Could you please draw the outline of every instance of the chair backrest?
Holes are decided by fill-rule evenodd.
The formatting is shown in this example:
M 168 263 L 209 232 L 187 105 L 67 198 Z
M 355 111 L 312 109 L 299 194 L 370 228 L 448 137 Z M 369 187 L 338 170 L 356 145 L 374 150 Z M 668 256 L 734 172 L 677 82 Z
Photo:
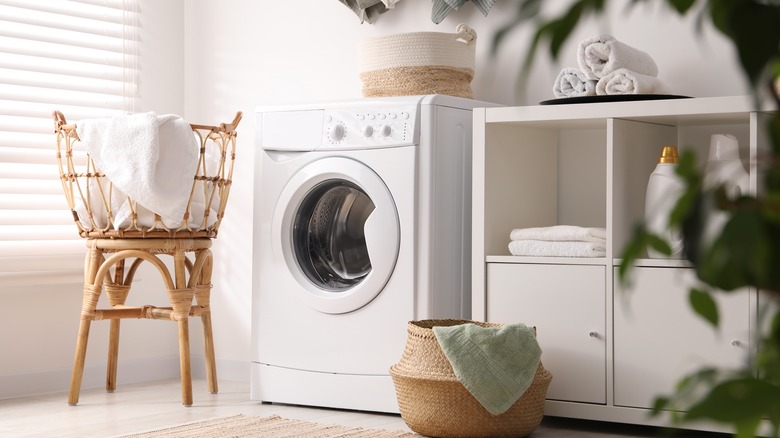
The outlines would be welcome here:
M 204 125 L 190 125 L 199 144 L 199 161 L 190 192 L 186 210 L 181 220 L 167 223 L 158 215 L 146 209 L 135 200 L 120 192 L 87 154 L 78 136 L 75 124 L 68 124 L 63 113 L 54 111 L 56 142 L 56 153 L 63 190 L 80 236 L 86 238 L 215 238 L 223 217 L 231 186 L 235 158 L 236 130 L 243 113 L 238 112 L 233 121 L 216 126 Z

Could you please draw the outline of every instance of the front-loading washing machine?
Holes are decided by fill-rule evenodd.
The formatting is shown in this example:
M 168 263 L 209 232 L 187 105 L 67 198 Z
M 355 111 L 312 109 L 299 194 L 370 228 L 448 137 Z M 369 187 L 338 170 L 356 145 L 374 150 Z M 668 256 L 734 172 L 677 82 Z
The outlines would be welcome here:
M 447 96 L 423 96 L 380 98 L 290 106 L 258 108 L 254 196 L 251 399 L 260 401 L 386 412 L 399 412 L 389 368 L 401 358 L 406 340 L 407 321 L 440 318 L 465 318 L 470 316 L 470 195 L 472 108 L 491 104 Z

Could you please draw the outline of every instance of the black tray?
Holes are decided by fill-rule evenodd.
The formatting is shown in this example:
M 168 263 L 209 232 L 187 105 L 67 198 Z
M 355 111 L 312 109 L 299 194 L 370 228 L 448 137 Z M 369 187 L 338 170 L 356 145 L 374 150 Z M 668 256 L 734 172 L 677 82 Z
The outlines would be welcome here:
M 690 96 L 663 94 L 622 94 L 620 95 L 608 95 L 586 96 L 573 97 L 552 99 L 539 102 L 540 105 L 576 104 L 587 103 L 622 102 L 633 101 L 659 100 L 672 99 L 678 99 L 691 98 Z

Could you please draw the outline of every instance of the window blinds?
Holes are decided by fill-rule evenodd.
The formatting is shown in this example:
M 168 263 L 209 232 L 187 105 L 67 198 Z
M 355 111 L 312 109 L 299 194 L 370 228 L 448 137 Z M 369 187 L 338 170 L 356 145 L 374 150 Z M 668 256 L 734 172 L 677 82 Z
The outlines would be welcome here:
M 61 110 L 71 123 L 86 118 L 103 117 L 131 112 L 135 93 L 137 14 L 134 0 L 0 0 L 0 287 L 34 283 L 39 284 L 83 281 L 83 259 L 85 244 L 78 234 L 63 194 L 56 163 L 52 111 Z

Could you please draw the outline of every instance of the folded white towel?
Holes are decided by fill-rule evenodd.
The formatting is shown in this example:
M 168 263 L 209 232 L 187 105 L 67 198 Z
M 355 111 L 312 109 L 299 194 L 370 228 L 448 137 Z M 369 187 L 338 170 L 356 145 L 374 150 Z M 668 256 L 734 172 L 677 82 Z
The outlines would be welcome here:
M 650 76 L 658 76 L 658 69 L 656 63 L 647 53 L 627 45 L 608 35 L 599 35 L 584 40 L 579 43 L 577 54 L 577 60 L 581 70 L 585 73 L 587 78 L 597 80 L 621 68 L 628 68 L 635 72 Z
M 578 68 L 563 68 L 554 82 L 553 93 L 556 98 L 562 98 L 588 96 L 592 96 L 596 95 L 595 87 L 597 81 L 590 79 Z
M 547 227 L 537 227 L 513 229 L 510 234 L 510 240 L 515 241 L 520 240 L 563 241 L 606 242 L 606 229 L 597 227 L 583 227 L 568 225 L 558 225 Z
M 171 222 L 182 221 L 198 161 L 199 149 L 189 124 L 177 115 L 158 116 L 152 112 L 110 118 L 81 120 L 77 125 L 77 132 L 86 149 L 99 169 L 103 171 L 115 187 L 134 199 L 140 204 Z
M 606 244 L 602 242 L 562 241 L 517 240 L 509 242 L 508 248 L 511 254 L 517 256 L 562 257 L 604 257 L 606 254 Z
M 596 93 L 599 95 L 614 95 L 637 94 L 670 94 L 668 89 L 664 83 L 656 77 L 638 73 L 628 69 L 623 68 L 612 72 L 598 81 L 596 85 Z

